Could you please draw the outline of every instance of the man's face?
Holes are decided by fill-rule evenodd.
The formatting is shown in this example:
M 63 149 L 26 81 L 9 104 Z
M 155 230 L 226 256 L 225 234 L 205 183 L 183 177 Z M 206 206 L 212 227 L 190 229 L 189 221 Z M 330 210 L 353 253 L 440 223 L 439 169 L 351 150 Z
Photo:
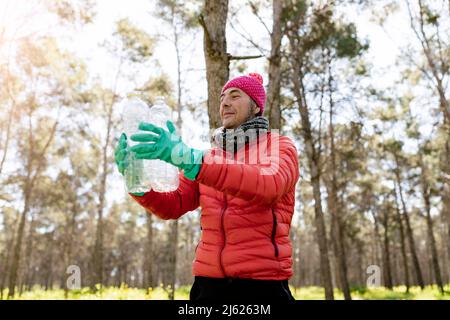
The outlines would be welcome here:
M 258 107 L 252 108 L 252 102 L 250 97 L 246 93 L 241 90 L 237 88 L 231 88 L 227 89 L 221 96 L 220 101 L 220 115 L 223 125 L 225 129 L 235 129 L 240 125 L 245 122 L 259 112 L 260 108 Z

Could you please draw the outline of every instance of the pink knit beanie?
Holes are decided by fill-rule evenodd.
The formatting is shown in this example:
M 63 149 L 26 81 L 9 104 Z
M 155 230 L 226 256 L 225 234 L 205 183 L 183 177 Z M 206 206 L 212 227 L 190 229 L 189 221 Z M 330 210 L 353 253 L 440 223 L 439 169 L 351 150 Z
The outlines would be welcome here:
M 263 79 L 261 75 L 257 73 L 250 73 L 245 76 L 240 76 L 233 79 L 227 82 L 223 88 L 222 93 L 228 89 L 232 87 L 237 88 L 243 91 L 254 100 L 257 105 L 260 109 L 260 113 L 257 113 L 262 115 L 264 111 L 264 108 L 266 100 L 266 94 L 263 85 Z

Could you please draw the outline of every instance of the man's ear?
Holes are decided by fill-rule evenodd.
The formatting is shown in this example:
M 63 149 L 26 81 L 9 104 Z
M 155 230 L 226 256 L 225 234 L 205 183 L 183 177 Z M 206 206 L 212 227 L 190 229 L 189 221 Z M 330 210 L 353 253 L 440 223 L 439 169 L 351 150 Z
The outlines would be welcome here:
M 254 115 L 258 114 L 260 111 L 260 107 L 256 107 L 254 110 Z

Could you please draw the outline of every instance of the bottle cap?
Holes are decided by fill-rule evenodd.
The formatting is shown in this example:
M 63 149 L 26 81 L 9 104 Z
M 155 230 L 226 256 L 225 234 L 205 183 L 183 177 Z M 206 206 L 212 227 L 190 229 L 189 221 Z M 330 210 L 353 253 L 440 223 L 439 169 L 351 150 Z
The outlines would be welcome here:
M 166 103 L 166 98 L 163 96 L 156 96 L 154 100 L 153 106 L 154 105 L 165 105 Z

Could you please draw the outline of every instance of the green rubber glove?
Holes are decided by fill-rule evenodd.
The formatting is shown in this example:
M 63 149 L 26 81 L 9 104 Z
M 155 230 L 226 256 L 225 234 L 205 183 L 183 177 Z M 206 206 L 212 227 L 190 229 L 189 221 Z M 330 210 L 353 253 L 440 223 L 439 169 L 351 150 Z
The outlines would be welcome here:
M 115 161 L 118 168 L 118 171 L 123 175 L 126 168 L 128 164 L 126 160 L 128 152 L 127 151 L 127 138 L 125 133 L 122 133 L 118 142 L 116 146 L 114 154 L 115 158 Z
M 128 164 L 127 158 L 128 152 L 127 138 L 125 133 L 122 133 L 122 134 L 116 146 L 114 154 L 115 158 L 115 161 L 119 171 L 123 176 L 126 168 L 127 168 Z M 146 193 L 132 193 L 133 195 L 138 196 L 142 196 Z
M 147 131 L 150 133 L 135 134 L 130 137 L 132 141 L 143 142 L 131 147 L 130 150 L 136 153 L 136 158 L 141 159 L 159 159 L 171 164 L 183 170 L 185 177 L 194 181 L 197 175 L 200 170 L 203 156 L 203 151 L 197 150 L 186 145 L 176 133 L 175 125 L 171 121 L 167 121 L 166 124 L 168 131 L 153 124 L 141 122 L 138 130 Z

